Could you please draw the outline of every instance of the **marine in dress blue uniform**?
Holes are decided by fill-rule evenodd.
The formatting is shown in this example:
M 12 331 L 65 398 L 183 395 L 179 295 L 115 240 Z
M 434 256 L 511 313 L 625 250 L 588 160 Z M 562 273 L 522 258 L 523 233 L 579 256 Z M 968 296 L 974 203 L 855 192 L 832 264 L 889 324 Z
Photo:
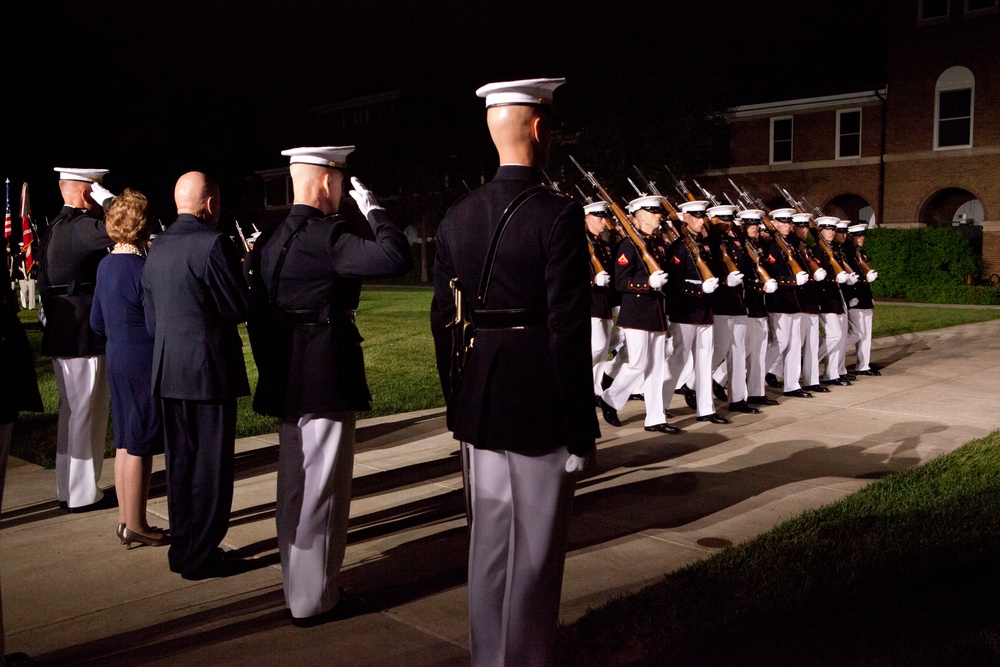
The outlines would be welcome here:
M 39 289 L 41 295 L 42 353 L 51 357 L 59 392 L 59 413 L 56 448 L 56 476 L 58 501 L 72 512 L 105 507 L 104 492 L 97 486 L 102 473 L 110 397 L 105 361 L 105 338 L 91 330 L 89 323 L 98 265 L 113 244 L 104 229 L 104 209 L 111 204 L 111 194 L 99 184 L 109 170 L 97 169 L 55 168 L 60 174 L 59 187 L 65 205 L 46 230 L 40 250 Z
M 247 287 L 240 270 L 240 256 L 228 236 L 217 229 L 220 210 L 219 188 L 202 173 L 190 172 L 180 177 L 174 189 L 178 218 L 152 242 L 142 277 L 147 331 L 154 336 L 152 393 L 161 400 L 171 537 L 168 557 L 171 570 L 190 580 L 230 574 L 239 563 L 224 558 L 219 546 L 227 531 L 232 502 L 237 397 L 250 394 L 238 324 L 246 319 L 248 300 Z
M 846 350 L 846 328 L 841 327 L 846 311 L 846 307 L 839 287 L 851 277 L 846 271 L 837 272 L 828 254 L 824 251 L 816 251 L 815 256 L 826 273 L 825 279 L 818 282 L 820 319 L 824 334 L 819 346 L 819 359 L 821 363 L 825 361 L 825 368 L 821 381 L 825 385 L 850 386 L 849 381 L 840 378 L 840 370 L 843 362 L 842 357 Z M 839 218 L 831 216 L 820 216 L 815 220 L 820 236 L 832 247 Z
M 590 357 L 590 295 L 583 207 L 568 198 L 547 190 L 534 195 L 512 216 L 498 245 L 486 300 L 472 309 L 477 332 L 460 387 L 450 386 L 451 339 L 448 327 L 455 315 L 451 281 L 456 278 L 474 297 L 482 275 L 491 239 L 505 208 L 518 196 L 543 182 L 540 170 L 549 146 L 552 92 L 563 79 L 538 79 L 489 84 L 476 92 L 486 98 L 488 126 L 501 162 L 495 178 L 451 206 L 438 230 L 431 318 L 440 375 L 455 438 L 470 444 L 472 513 L 469 571 L 470 648 L 473 665 L 552 665 L 567 537 L 575 480 L 595 456 L 595 440 L 599 435 L 593 397 Z
M 848 347 L 855 349 L 857 359 L 855 369 L 855 375 L 877 376 L 881 375 L 880 371 L 872 368 L 870 363 L 871 355 L 872 325 L 874 303 L 870 284 L 879 277 L 875 270 L 862 271 L 862 262 L 868 263 L 868 255 L 863 249 L 867 225 L 860 223 L 848 226 L 848 240 L 844 247 L 848 261 L 858 269 L 859 279 L 855 284 L 843 287 L 848 307 L 849 328 Z
M 602 382 L 611 340 L 611 332 L 614 325 L 614 308 L 620 304 L 620 298 L 615 288 L 612 273 L 614 269 L 614 251 L 609 240 L 604 221 L 611 217 L 610 208 L 604 200 L 584 206 L 587 239 L 591 246 L 594 257 L 601 268 L 600 270 L 591 263 L 591 347 L 595 397 L 603 392 Z
M 805 391 L 822 393 L 829 392 L 828 388 L 820 383 L 819 361 L 821 296 L 820 282 L 826 280 L 828 273 L 819 262 L 813 250 L 806 241 L 813 215 L 809 213 L 797 213 L 793 218 L 793 234 L 790 238 L 790 243 L 810 267 L 817 267 L 811 273 L 807 282 L 799 287 L 800 304 L 802 308 L 802 374 L 801 383 Z
M 346 613 L 354 600 L 343 598 L 337 583 L 345 552 L 353 470 L 356 412 L 370 409 L 371 396 L 366 381 L 360 335 L 354 321 L 364 277 L 400 275 L 411 269 L 412 262 L 406 237 L 356 178 L 351 193 L 371 226 L 375 240 L 361 238 L 339 212 L 346 158 L 354 146 L 292 148 L 281 153 L 289 157 L 295 202 L 286 220 L 260 234 L 244 266 L 253 296 L 248 327 L 260 374 L 254 400 L 255 411 L 279 418 L 279 456 L 276 525 L 286 604 L 296 625 L 312 625 Z

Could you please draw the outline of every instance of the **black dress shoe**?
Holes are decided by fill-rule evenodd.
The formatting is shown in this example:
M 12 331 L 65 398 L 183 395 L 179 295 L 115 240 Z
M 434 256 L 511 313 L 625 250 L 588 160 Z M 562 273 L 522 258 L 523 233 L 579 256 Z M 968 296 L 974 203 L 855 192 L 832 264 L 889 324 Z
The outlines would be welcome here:
M 712 385 L 713 393 L 718 400 L 723 401 L 728 400 L 728 396 L 726 388 L 717 382 L 713 380 Z
M 777 405 L 780 403 L 778 401 L 771 399 L 765 396 L 749 396 L 746 401 L 748 404 L 755 405 L 764 405 L 769 406 L 773 405 Z
M 857 371 L 856 372 L 857 375 L 870 376 L 881 376 L 881 374 L 878 370 L 872 369 Z
M 644 401 L 644 394 L 638 393 L 640 394 L 630 394 L 629 399 L 631 401 Z
M 856 375 L 855 375 L 848 373 L 849 374 L 841 375 L 839 379 L 844 380 L 849 382 L 854 381 L 857 379 Z
M 114 489 L 109 489 L 104 492 L 102 499 L 94 503 L 85 506 L 71 507 L 67 505 L 66 510 L 70 513 L 82 513 L 118 507 L 118 501 Z
M 743 400 L 744 401 L 734 402 L 729 404 L 729 411 L 738 412 L 748 414 L 760 414 L 760 410 L 749 405 L 747 401 Z
M 695 390 L 686 389 L 684 393 L 685 404 L 692 409 L 697 409 L 697 396 Z
M 608 424 L 620 428 L 621 424 L 617 414 L 617 410 L 608 404 L 600 397 L 598 397 L 598 406 L 602 411 L 603 418 Z
M 772 373 L 765 373 L 765 380 L 767 385 L 773 388 L 782 388 L 782 383 L 778 381 L 777 376 Z
M 810 392 L 821 393 L 829 393 L 830 389 L 821 385 L 809 385 L 802 388 Z
M 813 398 L 812 394 L 801 389 L 785 392 L 782 394 L 787 397 L 808 398 Z
M 659 432 L 669 434 L 676 434 L 681 432 L 681 429 L 668 423 L 663 423 L 651 426 L 645 426 L 644 430 L 648 432 Z
M 845 379 L 838 378 L 833 380 L 824 380 L 820 383 L 824 385 L 839 386 L 851 386 L 851 383 Z
M 697 421 L 702 422 L 710 422 L 714 424 L 728 424 L 731 422 L 727 419 L 722 417 L 716 413 L 711 414 L 697 417 Z
M 253 564 L 247 560 L 228 556 L 219 549 L 216 554 L 196 569 L 181 571 L 181 577 L 186 580 L 198 581 L 213 578 L 224 578 L 244 573 L 254 569 Z
M 289 615 L 292 625 L 301 628 L 309 628 L 333 621 L 345 619 L 362 613 L 364 609 L 364 599 L 360 596 L 347 593 L 343 589 L 339 589 L 340 599 L 334 607 L 322 613 L 307 617 L 299 618 Z

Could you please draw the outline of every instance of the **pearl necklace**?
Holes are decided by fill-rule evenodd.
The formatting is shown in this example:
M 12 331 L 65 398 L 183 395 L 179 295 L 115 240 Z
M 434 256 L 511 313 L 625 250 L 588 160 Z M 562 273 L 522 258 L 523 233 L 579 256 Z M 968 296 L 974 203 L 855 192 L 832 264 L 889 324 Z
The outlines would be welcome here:
M 130 243 L 116 243 L 113 252 L 122 253 L 130 253 L 141 257 L 145 257 L 146 253 L 138 247 Z

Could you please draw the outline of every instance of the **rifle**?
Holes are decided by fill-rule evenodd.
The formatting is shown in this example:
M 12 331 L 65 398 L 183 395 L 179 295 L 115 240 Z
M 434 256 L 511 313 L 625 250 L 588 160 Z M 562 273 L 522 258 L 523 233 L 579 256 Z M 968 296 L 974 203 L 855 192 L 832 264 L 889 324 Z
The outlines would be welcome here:
M 842 259 L 838 260 L 834 260 L 833 255 L 835 252 L 829 244 L 819 234 L 818 228 L 815 223 L 811 223 L 811 229 L 817 242 L 831 258 L 831 265 L 838 276 L 841 270 L 850 273 L 855 273 L 851 267 L 847 264 L 846 259 L 843 253 L 839 253 Z M 824 213 L 819 207 L 813 206 L 803 195 L 802 201 L 813 210 L 814 214 L 818 217 L 822 217 Z
M 737 234 L 742 238 L 743 242 L 744 250 L 754 263 L 755 267 L 755 272 L 762 283 L 766 283 L 772 279 L 761 263 L 759 256 L 754 247 L 753 241 L 749 238 L 741 226 L 736 226 Z M 748 210 L 748 207 L 744 205 L 742 201 L 738 204 L 734 204 L 728 194 L 729 193 L 723 193 L 729 204 L 736 206 L 744 210 Z
M 234 220 L 237 233 L 239 237 L 246 253 L 250 251 L 250 247 L 238 221 Z
M 836 258 L 832 249 L 826 242 L 819 233 L 818 227 L 812 218 L 809 222 L 810 232 L 818 246 L 827 254 L 832 269 L 836 277 L 846 272 Z M 802 213 L 806 212 L 801 203 L 795 200 L 788 191 L 774 184 L 777 189 L 782 193 L 790 205 L 794 206 L 798 212 Z M 822 211 L 814 207 L 814 211 L 818 211 L 821 216 Z M 809 269 L 813 270 L 812 264 Z
M 773 222 L 768 215 L 769 211 L 760 199 L 753 200 L 747 191 L 740 189 L 730 178 L 729 181 L 736 191 L 740 199 L 746 202 L 755 204 L 754 207 L 764 211 L 764 215 L 762 219 L 765 225 L 771 233 L 772 237 L 779 248 L 785 256 L 791 272 L 795 277 L 804 272 L 795 258 L 794 253 L 787 243 L 776 230 Z
M 698 269 L 703 281 L 715 278 L 710 268 L 701 256 L 699 249 L 691 234 L 685 230 L 681 233 L 681 237 L 688 249 Z M 675 181 L 675 188 L 689 201 L 697 201 L 696 197 L 689 190 L 682 180 L 677 179 L 670 169 L 665 165 L 668 171 Z
M 604 188 L 600 184 L 591 172 L 586 171 L 571 154 L 569 158 L 578 169 L 595 189 L 599 195 L 608 205 L 626 233 L 633 242 L 650 274 L 661 271 L 659 264 L 649 252 L 644 242 L 632 226 L 625 212 L 618 203 L 614 201 Z

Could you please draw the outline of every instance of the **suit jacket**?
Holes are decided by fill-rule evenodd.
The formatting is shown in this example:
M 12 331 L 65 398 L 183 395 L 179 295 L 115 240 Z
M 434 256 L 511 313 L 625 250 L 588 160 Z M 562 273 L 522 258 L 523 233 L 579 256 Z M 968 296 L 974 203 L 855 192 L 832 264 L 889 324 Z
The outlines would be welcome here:
M 48 227 L 41 247 L 38 283 L 45 320 L 43 328 L 42 354 L 55 357 L 79 357 L 104 355 L 106 339 L 90 329 L 89 321 L 98 265 L 114 242 L 107 235 L 103 218 L 94 218 L 86 210 L 65 206 Z M 110 206 L 110 198 L 105 205 Z
M 249 387 L 238 324 L 246 319 L 248 297 L 246 284 L 240 272 L 239 255 L 229 238 L 192 215 L 183 214 L 164 231 L 158 234 L 150 249 L 144 270 L 143 284 L 147 330 L 154 338 L 152 389 L 154 396 L 174 399 L 218 402 L 249 394 Z
M 366 240 L 355 234 L 346 218 L 336 215 L 328 217 L 309 205 L 294 204 L 286 221 L 261 233 L 244 266 L 251 289 L 251 312 L 248 323 L 254 355 L 260 373 L 254 399 L 254 409 L 259 413 L 295 420 L 305 414 L 369 409 L 371 397 L 366 380 L 360 335 L 353 319 L 359 301 L 363 277 L 399 275 L 410 270 L 412 262 L 405 234 L 395 226 L 383 210 L 375 209 L 368 214 L 375 240 Z M 287 244 L 277 281 L 278 260 Z
M 709 298 L 703 291 L 702 278 L 692 253 L 682 238 L 678 238 L 668 249 L 668 260 L 663 268 L 668 274 L 669 314 L 671 322 L 698 325 L 713 324 L 714 318 Z M 706 240 L 697 238 L 695 241 L 702 259 L 710 265 L 714 263 L 712 252 Z M 724 283 L 725 278 L 721 277 L 720 284 Z M 681 234 L 688 233 L 682 230 Z
M 874 305 L 871 287 L 867 280 L 866 274 L 861 268 L 859 257 L 867 263 L 869 258 L 866 252 L 852 242 L 844 243 L 843 250 L 850 265 L 855 268 L 859 276 L 858 282 L 853 285 L 842 284 L 842 292 L 849 309 L 873 309 Z
M 615 256 L 615 288 L 621 295 L 621 303 L 617 323 L 619 327 L 656 332 L 666 331 L 668 323 L 666 298 L 662 290 L 651 288 L 648 283 L 650 273 L 633 241 L 629 238 L 624 238 L 619 244 Z M 648 235 L 637 232 L 644 241 L 647 249 L 661 267 L 665 268 L 666 254 L 666 246 L 659 233 Z
M 435 291 L 430 317 L 442 386 L 448 399 L 449 423 L 455 438 L 488 450 L 549 450 L 564 445 L 578 455 L 590 450 L 599 434 L 594 406 L 590 343 L 590 295 L 583 207 L 555 192 L 546 192 L 528 201 L 509 222 L 498 249 L 485 309 L 527 309 L 544 312 L 543 325 L 512 329 L 478 329 L 459 391 L 452 393 L 449 378 L 451 339 L 446 325 L 454 318 L 454 303 L 449 281 L 456 276 L 472 298 L 478 289 L 490 241 L 504 209 L 519 193 L 542 182 L 541 173 L 531 167 L 502 165 L 491 182 L 460 199 L 449 209 L 437 232 L 434 275 Z

